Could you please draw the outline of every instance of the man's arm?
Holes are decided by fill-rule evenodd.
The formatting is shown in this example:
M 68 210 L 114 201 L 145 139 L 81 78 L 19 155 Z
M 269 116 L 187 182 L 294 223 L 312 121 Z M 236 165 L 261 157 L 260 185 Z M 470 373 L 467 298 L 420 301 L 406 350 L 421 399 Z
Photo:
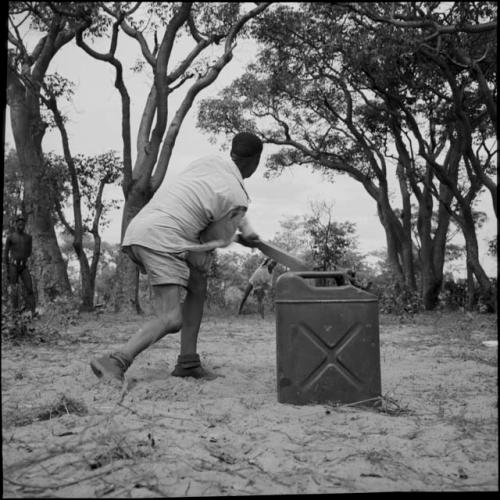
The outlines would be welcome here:
M 250 223 L 246 215 L 241 221 L 238 227 L 240 232 L 236 235 L 235 241 L 245 246 L 253 248 L 257 246 L 260 241 L 260 237 L 253 228 Z
M 237 207 L 227 213 L 224 217 L 209 224 L 200 234 L 200 244 L 185 246 L 184 251 L 205 252 L 230 245 L 233 241 L 235 233 L 246 210 L 246 207 Z

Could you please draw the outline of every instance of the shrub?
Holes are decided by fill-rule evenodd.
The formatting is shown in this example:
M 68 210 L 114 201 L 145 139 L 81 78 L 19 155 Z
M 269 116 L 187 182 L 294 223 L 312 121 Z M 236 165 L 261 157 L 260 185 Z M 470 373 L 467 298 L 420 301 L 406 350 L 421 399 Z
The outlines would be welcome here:
M 478 291 L 477 308 L 479 312 L 485 312 L 490 313 L 495 312 L 495 305 L 497 302 L 497 278 L 492 278 L 490 279 L 492 286 L 491 291 L 487 296 Z
M 372 278 L 369 292 L 375 294 L 379 300 L 379 309 L 381 313 L 398 315 L 405 314 L 413 315 L 423 310 L 423 303 L 422 298 L 419 292 L 412 290 L 408 287 L 399 283 L 388 274 L 383 274 Z
M 28 343 L 37 344 L 41 342 L 50 342 L 58 339 L 61 333 L 65 332 L 69 326 L 76 324 L 79 317 L 78 306 L 79 302 L 74 299 L 65 299 L 59 298 L 50 303 L 47 307 L 38 309 L 41 314 L 37 317 L 33 317 L 31 311 L 15 312 L 11 308 L 2 297 L 2 325 L 1 329 L 2 339 L 17 344 Z
M 456 281 L 452 279 L 448 279 L 443 282 L 442 290 L 439 296 L 440 304 L 440 308 L 448 310 L 462 310 L 467 307 L 468 299 L 468 292 L 467 281 L 464 279 L 459 279 Z M 472 301 L 473 310 L 484 313 L 489 313 L 494 312 L 494 305 L 497 295 L 497 279 L 492 277 L 491 281 L 492 285 L 492 289 L 488 297 L 482 293 L 477 283 L 475 283 Z
M 419 292 L 411 290 L 409 287 L 401 286 L 397 283 L 384 288 L 379 298 L 380 312 L 384 313 L 401 315 L 406 313 L 412 315 L 422 311 L 423 309 L 423 302 Z
M 14 313 L 10 308 L 2 307 L 2 321 L 1 330 L 2 340 L 12 341 L 16 343 L 20 343 L 33 338 L 36 330 L 33 324 L 31 312 Z
M 440 305 L 441 308 L 449 310 L 457 310 L 465 307 L 467 300 L 467 284 L 466 280 L 458 280 L 455 282 L 452 278 L 444 281 L 439 297 Z

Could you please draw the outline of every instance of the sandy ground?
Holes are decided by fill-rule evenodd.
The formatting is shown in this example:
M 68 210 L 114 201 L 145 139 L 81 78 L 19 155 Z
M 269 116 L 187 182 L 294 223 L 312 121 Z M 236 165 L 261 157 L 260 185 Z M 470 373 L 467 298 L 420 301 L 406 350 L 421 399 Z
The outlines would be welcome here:
M 492 315 L 429 314 L 402 321 L 393 317 L 381 317 L 380 328 L 383 405 L 378 409 L 323 405 L 294 406 L 277 403 L 275 325 L 272 313 L 263 319 L 254 314 L 228 318 L 208 313 L 200 331 L 199 352 L 206 367 L 220 376 L 212 381 L 181 379 L 170 376 L 178 354 L 179 337 L 171 334 L 138 358 L 128 372 L 128 392 L 122 395 L 116 387 L 97 382 L 88 365 L 89 356 L 118 347 L 140 324 L 141 318 L 110 315 L 82 315 L 78 323 L 54 341 L 33 346 L 3 344 L 2 361 L 3 497 L 128 497 L 205 496 L 410 491 L 498 491 L 497 348 L 484 346 L 482 341 L 496 339 L 497 321 Z

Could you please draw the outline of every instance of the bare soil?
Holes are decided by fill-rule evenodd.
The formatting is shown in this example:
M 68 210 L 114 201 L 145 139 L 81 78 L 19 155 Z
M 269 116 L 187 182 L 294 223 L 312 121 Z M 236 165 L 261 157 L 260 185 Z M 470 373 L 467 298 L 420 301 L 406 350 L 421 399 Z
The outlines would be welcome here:
M 171 374 L 179 349 L 179 335 L 170 335 L 138 357 L 128 372 L 126 393 L 112 385 L 98 382 L 89 367 L 90 356 L 115 349 L 137 330 L 144 318 L 109 314 L 82 314 L 77 323 L 51 340 L 35 344 L 2 343 L 3 497 L 75 497 L 122 498 L 410 491 L 498 491 L 498 462 L 497 347 L 489 347 L 482 342 L 497 339 L 497 316 L 464 314 L 426 314 L 404 319 L 381 316 L 380 328 L 383 405 L 376 407 L 318 405 L 298 406 L 277 403 L 275 321 L 271 312 L 262 320 L 259 315 L 223 316 L 208 312 L 200 330 L 199 352 L 205 367 L 220 376 L 213 381 L 172 378 Z

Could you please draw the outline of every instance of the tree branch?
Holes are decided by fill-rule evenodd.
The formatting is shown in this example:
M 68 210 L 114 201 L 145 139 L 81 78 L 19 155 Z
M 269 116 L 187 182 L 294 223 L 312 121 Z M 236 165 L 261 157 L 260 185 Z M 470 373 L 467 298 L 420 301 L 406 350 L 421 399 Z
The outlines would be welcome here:
M 123 13 L 117 11 L 117 12 L 112 11 L 109 7 L 104 4 L 102 6 L 103 10 L 111 16 L 120 21 L 120 26 L 127 35 L 137 40 L 141 49 L 141 51 L 145 59 L 150 65 L 153 69 L 156 64 L 156 60 L 151 52 L 143 35 L 139 32 L 131 27 L 122 16 Z M 129 15 L 137 10 L 141 2 L 137 2 L 135 6 L 125 15 Z
M 218 76 L 220 72 L 231 60 L 234 47 L 234 40 L 237 35 L 245 24 L 250 20 L 266 9 L 271 3 L 259 3 L 256 7 L 241 17 L 229 31 L 224 48 L 224 52 L 210 68 L 207 73 L 196 81 L 187 92 L 185 97 L 174 116 L 169 127 L 161 149 L 154 175 L 151 179 L 151 188 L 155 191 L 161 183 L 165 175 L 175 142 L 184 119 L 199 92 L 213 83 Z M 165 41 L 164 51 L 168 53 L 169 42 Z M 157 106 L 158 113 L 161 113 L 160 104 Z M 185 10 L 184 13 L 188 18 L 189 11 Z M 183 17 L 179 17 L 179 22 Z M 158 103 L 162 100 L 158 98 Z
M 59 200 L 57 198 L 55 201 L 55 205 L 56 211 L 61 222 L 64 226 L 70 235 L 74 236 L 75 232 L 75 231 L 71 226 L 67 220 L 64 214 Z
M 468 33 L 479 33 L 496 30 L 497 28 L 497 20 L 485 23 L 472 24 L 468 23 L 443 26 L 431 19 L 409 20 L 402 16 L 398 16 L 390 17 L 378 15 L 372 11 L 367 7 L 349 4 L 343 4 L 343 5 L 359 14 L 364 15 L 374 21 L 390 24 L 397 27 L 413 29 L 430 28 L 437 34 Z
M 133 172 L 132 171 L 131 137 L 130 114 L 130 97 L 127 88 L 123 79 L 123 68 L 121 62 L 114 56 L 117 46 L 117 39 L 122 14 L 117 14 L 117 19 L 113 26 L 113 32 L 109 53 L 99 53 L 86 44 L 83 39 L 83 30 L 78 31 L 76 35 L 76 43 L 93 58 L 110 63 L 115 69 L 115 80 L 114 84 L 121 96 L 122 119 L 123 155 L 123 178 L 122 187 L 125 194 L 131 185 Z

